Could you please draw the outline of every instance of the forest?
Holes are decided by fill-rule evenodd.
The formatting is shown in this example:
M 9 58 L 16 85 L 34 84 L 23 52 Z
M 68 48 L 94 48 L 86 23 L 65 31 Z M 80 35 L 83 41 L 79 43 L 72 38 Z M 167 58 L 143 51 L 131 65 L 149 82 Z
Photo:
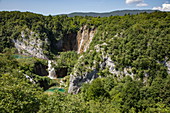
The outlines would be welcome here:
M 134 15 L 126 14 L 123 16 L 95 17 L 87 16 L 84 17 L 80 16 L 69 17 L 66 15 L 50 16 L 45 16 L 38 14 L 27 12 L 22 12 L 16 11 L 10 12 L 4 11 L 0 13 L 0 87 L 0 112 L 3 113 L 168 113 L 170 110 L 170 12 L 160 12 L 156 11 L 151 13 L 142 13 Z M 74 43 L 70 42 L 77 36 L 82 26 L 86 26 L 87 31 L 96 29 L 95 34 L 87 50 L 81 53 L 77 53 L 78 49 L 73 47 Z M 63 86 L 65 92 L 55 91 L 52 93 L 45 93 L 46 90 L 53 86 L 57 86 L 61 83 L 57 82 L 60 78 L 54 79 L 50 79 L 47 74 L 48 60 L 51 60 L 55 62 L 54 68 L 56 70 L 67 69 L 66 74 L 63 79 L 65 82 Z M 72 92 L 68 94 L 72 76 L 79 78 L 92 73 L 95 73 L 96 78 L 88 83 L 88 80 L 77 83 L 79 89 L 77 93 Z M 33 46 L 32 51 L 36 49 L 35 53 L 41 53 L 39 58 L 32 52 L 26 50 Z M 18 49 L 21 46 L 16 46 L 16 41 L 23 42 L 24 46 L 22 50 Z M 37 43 L 30 45 L 31 40 L 36 40 Z M 59 47 L 61 39 L 63 41 L 63 45 Z M 43 71 L 39 71 L 39 66 L 45 70 Z M 18 54 L 20 58 L 16 57 Z

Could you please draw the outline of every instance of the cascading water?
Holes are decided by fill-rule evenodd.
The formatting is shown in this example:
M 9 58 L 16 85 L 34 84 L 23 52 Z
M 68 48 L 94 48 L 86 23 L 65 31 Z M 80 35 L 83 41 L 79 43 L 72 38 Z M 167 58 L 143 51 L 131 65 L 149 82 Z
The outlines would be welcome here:
M 56 73 L 54 67 L 52 65 L 52 61 L 50 60 L 48 60 L 48 70 L 49 74 L 48 77 L 52 79 L 56 79 Z

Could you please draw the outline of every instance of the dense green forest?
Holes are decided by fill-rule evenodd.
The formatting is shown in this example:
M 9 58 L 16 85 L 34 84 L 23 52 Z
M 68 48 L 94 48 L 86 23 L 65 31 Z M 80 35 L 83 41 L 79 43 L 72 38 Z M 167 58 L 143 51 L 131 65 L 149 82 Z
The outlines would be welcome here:
M 123 16 L 95 17 L 86 16 L 86 17 L 77 16 L 73 17 L 69 17 L 65 15 L 55 16 L 45 16 L 28 12 L 8 12 L 0 12 L 0 96 L 0 113 L 7 113 L 74 113 L 154 113 L 168 113 L 170 110 L 170 54 L 170 12 L 163 12 L 143 13 L 135 15 L 131 15 L 127 14 Z M 80 54 L 77 54 L 76 49 L 64 49 L 58 46 L 60 40 L 64 40 L 66 42 L 71 40 L 70 38 L 77 34 L 82 26 L 86 26 L 90 29 L 96 28 L 97 30 L 88 50 Z M 47 70 L 48 62 L 49 59 L 56 62 L 55 69 L 59 69 L 62 68 L 67 69 L 66 84 L 65 88 L 66 92 L 62 92 L 56 91 L 52 94 L 47 94 L 43 92 L 52 86 L 59 85 L 56 81 L 51 79 L 37 71 L 36 67 L 40 66 Z M 71 94 L 67 92 L 69 85 L 69 77 L 76 72 L 76 76 L 83 76 L 83 74 L 93 72 L 95 69 L 99 77 L 90 82 L 83 83 L 78 94 Z M 42 48 L 42 53 L 48 58 L 37 58 L 31 54 L 23 55 L 22 58 L 16 58 L 15 55 L 22 55 L 26 51 L 20 52 L 14 42 L 26 40 L 24 43 L 29 46 L 29 42 L 34 39 L 41 41 L 42 45 L 34 45 L 34 48 Z M 107 60 L 109 57 L 115 66 L 115 73 L 109 70 L 109 67 L 105 66 L 103 62 Z M 120 73 L 126 70 L 126 73 Z M 69 42 L 65 44 L 69 46 Z

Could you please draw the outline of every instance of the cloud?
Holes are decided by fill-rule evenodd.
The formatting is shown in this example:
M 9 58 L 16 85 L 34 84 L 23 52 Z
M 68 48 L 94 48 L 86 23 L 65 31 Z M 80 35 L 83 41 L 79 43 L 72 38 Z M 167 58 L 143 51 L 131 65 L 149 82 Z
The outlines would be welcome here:
M 134 4 L 132 3 L 137 4 L 143 2 L 143 0 L 126 0 L 126 4 Z
M 126 4 L 134 4 L 138 7 L 144 7 L 149 5 L 145 3 L 144 4 L 144 0 L 126 0 Z
M 145 7 L 149 5 L 145 3 L 144 3 L 140 3 L 135 6 L 140 7 Z
M 170 4 L 166 3 L 162 4 L 162 7 L 153 7 L 153 10 L 157 10 L 166 11 L 170 11 Z
M 162 10 L 162 8 L 160 7 L 153 7 L 152 10 Z
M 170 11 L 170 4 L 163 4 L 162 7 L 162 9 L 166 11 Z

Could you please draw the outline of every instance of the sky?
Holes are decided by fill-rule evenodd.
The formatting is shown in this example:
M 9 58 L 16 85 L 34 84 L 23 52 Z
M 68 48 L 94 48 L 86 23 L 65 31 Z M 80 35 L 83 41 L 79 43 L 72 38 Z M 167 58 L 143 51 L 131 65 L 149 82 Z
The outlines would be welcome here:
M 141 10 L 144 9 L 149 9 L 166 11 L 170 11 L 170 0 L 0 0 L 0 11 L 19 11 L 23 12 L 27 11 L 41 14 L 45 15 L 49 15 L 66 14 L 74 12 L 108 12 L 118 10 L 130 9 L 128 10 L 137 9 Z

